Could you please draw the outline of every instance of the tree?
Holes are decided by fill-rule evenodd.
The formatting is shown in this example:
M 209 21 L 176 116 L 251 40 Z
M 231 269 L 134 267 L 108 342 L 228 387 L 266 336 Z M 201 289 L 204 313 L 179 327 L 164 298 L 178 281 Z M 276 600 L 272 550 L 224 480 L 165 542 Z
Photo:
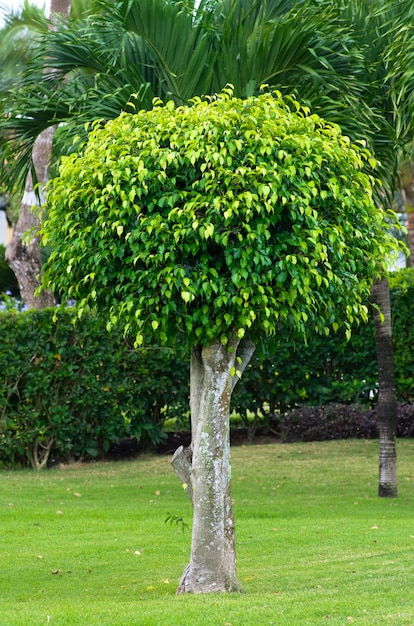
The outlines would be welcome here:
M 45 185 L 49 177 L 49 169 L 53 142 L 54 126 L 50 126 L 39 134 L 33 146 L 32 157 L 32 170 L 27 175 L 24 194 L 21 204 L 19 218 L 13 232 L 13 236 L 6 249 L 6 260 L 14 272 L 18 280 L 21 297 L 28 307 L 41 308 L 55 305 L 54 295 L 46 289 L 36 297 L 35 293 L 38 286 L 42 265 L 39 242 L 37 235 L 39 224 L 38 216 L 31 210 L 33 206 L 40 206 L 42 202 L 42 195 L 41 190 L 36 192 L 35 182 Z M 51 14 L 69 15 L 72 0 L 51 0 Z M 53 29 L 53 20 L 48 26 Z
M 378 427 L 380 440 L 379 467 L 379 483 L 378 492 L 381 497 L 395 497 L 398 493 L 397 468 L 397 459 L 395 443 L 397 422 L 397 406 L 395 386 L 390 297 L 388 282 L 384 276 L 380 280 L 375 282 L 371 290 L 372 303 L 379 308 L 374 308 L 374 317 L 376 336 L 377 359 L 379 367 L 379 396 L 377 411 Z
M 97 307 L 107 316 L 108 328 L 119 325 L 136 337 L 136 345 L 154 339 L 162 344 L 177 336 L 191 348 L 190 397 L 192 440 L 190 448 L 177 450 L 173 463 L 194 504 L 191 557 L 179 586 L 179 592 L 233 591 L 239 589 L 235 563 L 234 529 L 230 489 L 229 414 L 231 394 L 261 337 L 277 333 L 280 323 L 292 332 L 327 332 L 343 323 L 349 331 L 353 322 L 367 317 L 366 301 L 372 281 L 380 276 L 380 264 L 396 245 L 387 228 L 384 213 L 373 205 L 370 177 L 361 171 L 370 155 L 341 134 L 339 127 L 326 123 L 293 100 L 283 101 L 278 93 L 237 100 L 228 88 L 219 96 L 177 108 L 172 101 L 135 115 L 125 114 L 102 127 L 97 122 L 82 153 L 63 158 L 59 176 L 50 183 L 46 218 L 42 226 L 43 242 L 52 248 L 43 284 L 78 302 L 80 315 L 87 306 Z
M 78 147 L 86 139 L 85 126 L 97 119 L 112 119 L 131 106 L 131 93 L 137 109 L 151 109 L 153 97 L 173 100 L 178 104 L 187 102 L 189 98 L 215 93 L 228 83 L 235 85 L 235 95 L 242 97 L 257 94 L 264 83 L 289 93 L 295 92 L 329 115 L 331 121 L 348 124 L 346 133 L 370 132 L 364 103 L 360 101 L 360 51 L 355 47 L 352 35 L 336 18 L 331 1 L 294 3 L 284 0 L 256 1 L 244 0 L 192 1 L 184 3 L 174 0 L 120 1 L 118 5 L 102 0 L 99 5 L 107 10 L 104 15 L 91 14 L 87 19 L 63 21 L 56 30 L 47 32 L 42 39 L 42 52 L 32 60 L 30 74 L 25 77 L 23 88 L 7 100 L 9 116 L 0 122 L 0 158 L 7 158 L 6 147 L 13 151 L 15 158 L 6 182 L 22 184 L 31 166 L 31 151 L 35 139 L 46 127 L 61 123 L 60 145 L 64 151 L 73 151 L 73 141 Z M 44 59 L 52 72 L 44 72 Z
M 17 91 L 20 86 L 20 80 L 28 64 L 33 59 L 38 43 L 37 39 L 40 33 L 47 29 L 47 22 L 42 9 L 25 1 L 19 14 L 8 14 L 4 16 L 5 23 L 0 32 L 0 113 L 7 114 L 7 109 L 5 95 L 9 90 Z M 0 183 L 0 209 L 5 212 L 8 224 L 11 228 L 16 224 L 18 217 L 18 201 L 12 193 L 7 193 L 6 189 Z M 8 163 L 13 160 L 12 152 L 2 165 L 3 179 L 7 177 Z M 13 275 L 11 268 L 7 271 Z
M 41 205 L 43 201 L 41 187 L 48 181 L 52 154 L 53 140 L 56 124 L 48 124 L 36 137 L 30 152 L 31 167 L 24 172 L 25 186 L 18 219 L 14 227 L 13 236 L 6 249 L 6 260 L 16 275 L 22 299 L 28 307 L 41 308 L 55 305 L 53 293 L 44 291 L 36 297 L 35 293 L 39 284 L 42 262 L 38 239 L 36 234 L 39 224 L 37 215 L 31 211 L 32 207 Z M 39 35 L 47 33 L 47 29 L 55 30 L 58 17 L 68 17 L 71 10 L 71 0 L 52 0 L 50 8 L 52 18 L 48 21 L 41 10 L 25 0 L 21 15 L 12 15 L 7 18 L 0 49 L 0 60 L 3 60 L 3 74 L 0 89 L 2 96 L 2 110 L 8 118 L 7 93 L 15 94 L 23 80 L 25 70 L 39 53 L 40 43 Z M 15 156 L 11 150 L 4 158 L 4 176 L 7 181 Z M 76 15 L 86 11 L 84 0 L 78 0 L 74 3 Z M 42 71 L 42 75 L 51 70 L 47 66 Z M 44 60 L 40 54 L 42 65 Z
M 349 22 L 364 58 L 364 69 L 361 75 L 361 98 L 372 111 L 372 123 L 370 144 L 376 157 L 382 162 L 376 193 L 376 203 L 391 205 L 398 182 L 399 165 L 413 137 L 414 129 L 414 74 L 412 70 L 414 55 L 414 41 L 412 28 L 414 8 L 412 3 L 389 1 L 374 7 L 370 0 L 346 2 L 337 2 L 345 19 Z M 374 314 L 376 334 L 376 346 L 379 374 L 379 388 L 377 408 L 379 432 L 379 477 L 378 492 L 380 496 L 394 497 L 398 494 L 396 440 L 397 406 L 395 388 L 389 289 L 386 277 L 388 268 L 384 265 L 383 277 L 372 286 L 372 302 L 374 306 Z

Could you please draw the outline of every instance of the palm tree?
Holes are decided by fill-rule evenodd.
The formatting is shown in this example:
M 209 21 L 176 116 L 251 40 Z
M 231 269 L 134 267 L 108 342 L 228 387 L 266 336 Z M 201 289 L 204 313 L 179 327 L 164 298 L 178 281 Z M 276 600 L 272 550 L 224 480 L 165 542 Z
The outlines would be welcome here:
M 39 277 L 42 265 L 39 241 L 36 233 L 40 224 L 38 215 L 32 211 L 32 207 L 41 204 L 41 194 L 35 192 L 35 183 L 33 175 L 30 171 L 26 178 L 25 189 L 20 209 L 19 219 L 14 229 L 12 238 L 6 249 L 6 260 L 16 275 L 19 285 L 21 297 L 29 308 L 42 308 L 55 305 L 53 294 L 48 290 L 44 290 L 36 298 L 36 289 L 40 286 Z M 37 136 L 33 146 L 32 155 L 33 168 L 36 172 L 36 177 L 40 184 L 45 184 L 49 177 L 49 164 L 53 141 L 54 126 L 49 126 Z M 59 13 L 63 15 L 69 15 L 71 0 L 51 0 L 51 15 Z M 49 24 L 49 28 L 54 28 L 52 20 Z
M 4 101 L 1 95 L 6 93 L 10 89 L 17 90 L 20 83 L 20 78 L 33 57 L 37 46 L 37 37 L 47 30 L 47 21 L 41 9 L 25 0 L 21 12 L 5 16 L 5 23 L 0 32 L 0 115 Z M 8 225 L 15 225 L 18 218 L 17 200 L 0 185 L 0 210 L 4 210 Z
M 381 183 L 377 188 L 377 203 L 391 206 L 398 179 L 399 164 L 414 134 L 414 73 L 407 70 L 407 63 L 414 61 L 414 39 L 411 31 L 406 29 L 414 18 L 413 4 L 390 2 L 378 8 L 371 1 L 344 6 L 344 12 L 353 22 L 355 35 L 360 43 L 365 57 L 365 74 L 361 96 L 373 111 L 373 134 L 370 147 L 381 162 L 380 175 Z M 396 441 L 397 410 L 394 369 L 389 289 L 384 268 L 384 278 L 373 285 L 371 296 L 375 322 L 377 359 L 379 371 L 379 390 L 377 408 L 380 447 L 379 456 L 379 479 L 378 492 L 380 496 L 394 497 L 398 494 Z
M 29 0 L 25 0 L 20 13 L 5 15 L 5 26 L 1 29 L 0 46 L 0 94 L 4 94 L 9 87 L 16 89 L 19 85 L 21 77 L 27 66 L 32 60 L 38 45 L 38 36 L 46 32 L 47 28 L 47 21 L 42 9 L 35 5 L 30 4 Z
M 48 126 L 63 123 L 60 130 L 61 146 L 71 149 L 73 140 L 80 142 L 85 139 L 83 125 L 97 119 L 108 119 L 131 107 L 150 108 L 154 97 L 173 98 L 177 103 L 187 102 L 192 96 L 215 93 L 228 83 L 233 84 L 236 97 L 258 92 L 263 83 L 305 96 L 322 112 L 329 112 L 330 120 L 347 123 L 355 135 L 362 126 L 369 133 L 369 112 L 359 100 L 360 58 L 349 28 L 337 23 L 332 3 L 325 0 L 315 4 L 309 0 L 298 4 L 285 0 L 251 1 L 245 0 L 202 0 L 196 8 L 194 1 L 162 0 L 146 0 L 132 3 L 124 0 L 116 8 L 109 2 L 105 15 L 61 24 L 56 32 L 49 32 L 43 39 L 42 51 L 33 61 L 24 88 L 8 102 L 10 117 L 0 124 L 0 136 L 3 140 L 0 159 L 8 146 L 13 146 L 14 160 L 10 180 L 22 185 L 31 166 L 31 154 L 34 138 Z M 44 75 L 43 58 L 53 71 Z M 353 121 L 358 110 L 358 123 Z
M 55 305 L 53 294 L 46 290 L 36 295 L 42 265 L 39 242 L 36 234 L 39 224 L 39 217 L 30 209 L 41 203 L 41 195 L 34 189 L 37 182 L 45 184 L 49 177 L 49 165 L 55 127 L 49 125 L 36 138 L 31 151 L 32 169 L 26 173 L 24 194 L 21 203 L 18 221 L 14 228 L 13 235 L 6 249 L 6 260 L 16 276 L 19 283 L 21 297 L 28 307 L 41 308 Z M 71 9 L 71 0 L 52 0 L 51 5 L 52 20 L 48 21 L 40 9 L 31 5 L 26 0 L 20 16 L 11 16 L 7 19 L 0 49 L 0 60 L 3 56 L 3 80 L 0 86 L 0 94 L 14 93 L 23 79 L 25 67 L 29 66 L 32 59 L 40 52 L 39 35 L 47 33 L 48 29 L 54 30 L 56 15 L 68 17 Z M 10 163 L 14 162 L 14 154 L 9 154 L 9 160 L 5 159 L 4 168 L 7 176 Z M 82 8 L 85 2 L 79 2 L 78 11 Z M 6 116 L 10 113 L 6 107 L 4 111 Z M 2 102 L 7 104 L 7 96 Z M 26 236 L 30 231 L 31 237 Z

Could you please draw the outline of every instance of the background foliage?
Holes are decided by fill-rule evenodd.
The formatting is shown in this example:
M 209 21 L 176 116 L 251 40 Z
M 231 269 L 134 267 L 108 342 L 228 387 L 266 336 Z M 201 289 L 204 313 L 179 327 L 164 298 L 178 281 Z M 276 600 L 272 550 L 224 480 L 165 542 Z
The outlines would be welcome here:
M 46 309 L 41 311 L 7 312 L 0 315 L 0 331 L 3 338 L 0 354 L 0 368 L 2 379 L 0 394 L 0 460 L 4 463 L 30 463 L 34 466 L 42 460 L 42 452 L 49 447 L 51 454 L 63 458 L 74 458 L 102 456 L 113 442 L 132 436 L 144 445 L 158 443 L 162 437 L 161 430 L 163 419 L 177 415 L 178 407 L 186 404 L 187 392 L 187 367 L 179 352 L 165 349 L 133 350 L 131 343 L 115 330 L 109 334 L 100 320 L 90 315 L 80 320 L 73 320 L 73 311 L 60 312 L 57 324 L 53 320 L 55 310 Z

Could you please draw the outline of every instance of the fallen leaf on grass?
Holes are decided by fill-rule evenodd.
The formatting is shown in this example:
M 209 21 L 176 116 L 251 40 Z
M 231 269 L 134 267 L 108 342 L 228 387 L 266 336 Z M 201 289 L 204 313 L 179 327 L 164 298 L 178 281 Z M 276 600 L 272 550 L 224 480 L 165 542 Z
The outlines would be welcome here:
M 56 513 L 58 515 L 63 515 L 63 512 L 61 510 L 57 510 Z
M 59 575 L 61 574 L 61 570 L 57 569 L 58 570 L 53 570 L 51 573 L 54 575 Z
M 372 529 L 378 529 L 378 527 L 379 526 L 375 525 L 370 528 Z
M 78 493 L 79 492 L 74 492 L 74 493 L 73 495 L 77 497 L 82 497 L 82 494 Z
M 244 578 L 244 581 L 248 582 L 249 581 L 250 581 L 256 577 L 256 575 L 254 574 L 250 575 L 252 576 L 248 576 Z

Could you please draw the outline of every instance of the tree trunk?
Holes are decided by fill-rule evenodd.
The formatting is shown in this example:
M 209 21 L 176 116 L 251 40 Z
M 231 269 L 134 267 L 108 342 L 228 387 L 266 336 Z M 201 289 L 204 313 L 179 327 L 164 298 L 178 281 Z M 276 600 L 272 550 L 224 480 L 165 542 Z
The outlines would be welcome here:
M 48 181 L 51 152 L 55 127 L 49 127 L 38 136 L 34 144 L 32 155 L 33 164 L 40 187 L 38 194 L 35 193 L 33 182 L 31 173 L 28 176 L 21 205 L 19 218 L 12 237 L 6 249 L 6 260 L 15 273 L 19 285 L 21 297 L 27 307 L 41 309 L 55 304 L 54 297 L 50 291 L 43 290 L 38 297 L 34 294 L 40 284 L 41 260 L 39 240 L 37 234 L 40 224 L 38 215 L 32 212 L 32 208 L 41 205 L 43 199 L 41 191 L 42 186 Z M 57 13 L 68 16 L 70 12 L 71 0 L 52 0 L 50 9 L 52 13 Z
M 225 347 L 219 340 L 202 348 L 193 348 L 191 358 L 190 385 L 190 398 L 192 433 L 192 442 L 189 448 L 179 447 L 171 461 L 192 502 L 194 510 L 190 562 L 183 574 L 177 593 L 191 592 L 198 593 L 239 591 L 240 587 L 236 574 L 235 535 L 231 495 L 230 439 L 229 416 L 231 395 L 235 385 L 254 352 L 254 344 L 248 341 L 241 343 L 234 336 Z
M 37 197 L 35 192 L 31 173 L 27 179 L 18 222 L 6 250 L 6 260 L 15 273 L 19 286 L 21 297 L 28 308 L 41 309 L 56 304 L 50 291 L 42 291 L 39 296 L 35 296 L 35 292 L 40 284 L 39 278 L 41 270 L 41 261 L 39 240 L 36 234 L 40 225 L 39 216 L 32 211 L 32 207 L 37 206 L 41 203 L 42 196 Z M 47 182 L 49 174 L 49 160 L 53 138 L 54 128 L 48 128 L 38 136 L 34 145 L 32 157 L 39 181 L 43 185 Z M 32 234 L 28 235 L 30 230 Z
M 382 279 L 374 284 L 371 291 L 372 302 L 379 307 L 381 313 L 374 307 L 377 358 L 379 373 L 379 391 L 377 409 L 377 414 L 379 433 L 379 482 L 378 495 L 382 497 L 396 497 L 398 493 L 397 472 L 396 438 L 397 408 L 395 385 L 390 298 L 389 287 L 386 278 Z

